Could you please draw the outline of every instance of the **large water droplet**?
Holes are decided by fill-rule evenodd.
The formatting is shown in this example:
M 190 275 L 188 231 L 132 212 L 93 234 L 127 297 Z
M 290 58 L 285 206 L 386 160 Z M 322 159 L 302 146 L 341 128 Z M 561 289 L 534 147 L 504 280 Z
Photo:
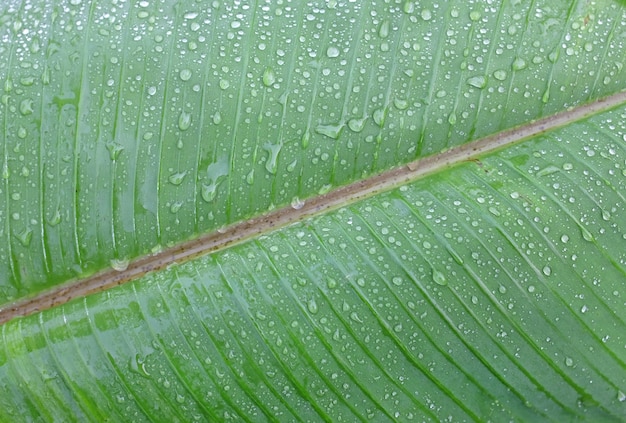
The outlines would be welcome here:
M 215 198 L 217 193 L 217 189 L 222 180 L 228 175 L 229 171 L 228 157 L 222 157 L 217 162 L 210 164 L 207 168 L 207 176 L 206 174 L 207 183 L 202 184 L 201 194 L 204 201 L 209 202 L 213 201 Z
M 33 233 L 32 229 L 28 228 L 26 228 L 21 232 L 16 235 L 16 236 L 20 242 L 24 247 L 28 247 L 30 245 L 32 238 Z
M 390 24 L 389 20 L 383 20 L 380 25 L 379 28 L 378 34 L 380 38 L 387 38 L 389 35 L 390 28 Z
M 338 139 L 344 126 L 343 124 L 338 124 L 334 125 L 328 124 L 320 124 L 315 128 L 315 132 L 320 133 L 318 134 L 324 135 L 333 139 Z
M 355 132 L 361 132 L 364 128 L 367 117 L 364 117 L 359 119 L 355 118 L 349 120 L 347 124 L 349 129 Z
M 277 170 L 277 159 L 282 147 L 282 143 L 277 144 L 265 143 L 264 148 L 268 153 L 268 157 L 265 164 L 265 167 L 268 172 L 272 174 L 275 174 Z
M 178 122 L 178 126 L 181 131 L 186 131 L 191 125 L 192 120 L 191 113 L 188 112 L 184 110 L 182 110 L 179 116 Z
M 33 107 L 33 100 L 28 98 L 22 100 L 19 107 L 20 113 L 23 115 L 28 115 L 32 114 L 34 110 Z
M 183 181 L 187 173 L 186 171 L 182 172 L 178 172 L 173 174 L 169 176 L 168 181 L 172 184 L 177 186 L 182 184 Z
M 276 81 L 276 77 L 274 72 L 272 68 L 271 67 L 267 67 L 263 73 L 262 78 L 263 84 L 267 87 L 271 87 Z
M 180 71 L 179 76 L 182 81 L 187 81 L 191 78 L 192 74 L 191 70 L 187 69 L 184 69 Z
M 470 77 L 467 81 L 468 84 L 473 87 L 481 89 L 485 87 L 487 83 L 487 81 L 486 77 L 482 76 L 473 76 L 475 77 Z
M 433 268 L 432 273 L 432 275 L 434 282 L 440 285 L 444 286 L 448 284 L 447 278 L 446 277 L 442 272 L 438 270 Z
M 339 56 L 340 54 L 340 52 L 338 48 L 333 46 L 329 46 L 326 52 L 327 57 L 331 58 L 335 58 Z
M 118 158 L 120 154 L 124 149 L 122 145 L 112 142 L 106 145 L 109 152 L 110 158 L 113 162 L 114 161 Z

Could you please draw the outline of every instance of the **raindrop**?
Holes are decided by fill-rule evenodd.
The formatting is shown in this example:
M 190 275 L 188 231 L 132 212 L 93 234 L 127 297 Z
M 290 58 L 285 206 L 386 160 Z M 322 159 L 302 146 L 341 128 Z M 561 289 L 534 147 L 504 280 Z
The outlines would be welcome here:
M 316 299 L 310 299 L 307 303 L 307 309 L 308 309 L 310 313 L 315 314 L 318 312 L 318 306 L 315 300 Z
M 429 9 L 425 9 L 421 11 L 421 16 L 423 20 L 428 21 L 432 19 L 432 13 Z
M 254 182 L 254 169 L 251 169 L 246 176 L 246 182 L 250 185 L 252 185 Z
M 182 81 L 187 81 L 191 78 L 192 74 L 191 70 L 187 69 L 184 69 L 180 71 L 179 76 Z
M 114 161 L 118 158 L 120 154 L 124 149 L 125 148 L 121 145 L 113 142 L 106 145 L 109 152 L 110 158 L 113 162 Z
M 212 119 L 214 124 L 217 125 L 221 123 L 222 119 L 221 113 L 218 110 L 213 116 L 213 118 Z
M 187 171 L 183 172 L 178 172 L 173 174 L 169 176 L 168 181 L 172 184 L 177 186 L 182 184 L 183 181 L 187 173 Z
M 333 46 L 329 46 L 326 52 L 327 57 L 331 58 L 335 58 L 339 56 L 340 54 L 340 52 L 338 48 Z
M 268 172 L 272 174 L 275 174 L 277 170 L 277 159 L 282 147 L 282 143 L 277 144 L 265 143 L 264 148 L 268 153 L 268 157 L 265 164 L 265 167 Z
M 295 198 L 294 196 L 291 202 L 291 206 L 294 210 L 298 210 L 304 207 L 305 203 L 306 202 L 300 199 L 296 196 Z
M 191 113 L 187 112 L 184 110 L 182 110 L 179 116 L 178 122 L 178 126 L 181 131 L 186 131 L 190 127 L 192 119 L 191 117 Z
M 176 213 L 179 211 L 183 204 L 181 201 L 175 201 L 177 202 L 173 202 L 170 206 L 170 212 L 172 213 Z
M 223 90 L 225 90 L 229 88 L 230 86 L 230 84 L 228 80 L 222 79 L 219 82 L 219 87 Z
M 223 157 L 223 158 L 214 163 L 210 164 L 207 168 L 207 176 L 208 184 L 202 184 L 202 189 L 201 194 L 204 201 L 209 202 L 213 201 L 216 197 L 217 189 L 224 177 L 228 175 L 229 171 L 229 166 L 227 157 Z
M 33 113 L 33 100 L 28 98 L 23 100 L 22 100 L 19 107 L 20 113 L 23 115 L 29 115 Z
M 522 70 L 526 68 L 527 67 L 527 63 L 524 59 L 520 58 L 516 58 L 513 62 L 512 65 L 512 69 L 516 71 Z
M 565 364 L 568 368 L 569 367 L 573 366 L 573 362 L 574 363 L 572 358 L 568 357 L 566 357 L 565 360 Z
M 315 132 L 319 134 L 324 135 L 333 139 L 338 139 L 341 133 L 344 126 L 343 124 L 338 124 L 334 125 L 328 124 L 320 124 L 315 128 Z
M 457 116 L 455 112 L 451 112 L 448 117 L 448 123 L 451 125 L 455 125 L 457 121 Z
M 262 78 L 263 84 L 267 87 L 271 87 L 276 81 L 276 77 L 274 72 L 272 68 L 271 67 L 267 67 L 263 73 Z
M 308 146 L 310 142 L 310 133 L 308 129 L 307 129 L 302 136 L 301 142 L 302 148 L 306 149 Z
M 467 82 L 470 86 L 481 89 L 485 87 L 487 83 L 487 81 L 486 77 L 482 76 L 475 76 L 468 79 Z
M 403 6 L 403 11 L 408 14 L 412 14 L 414 11 L 414 2 L 410 1 L 406 1 Z
M 386 110 L 383 108 L 379 108 L 374 111 L 372 115 L 374 121 L 378 126 L 382 127 L 384 124 L 386 114 Z
M 390 24 L 389 20 L 383 20 L 380 25 L 378 33 L 379 37 L 384 39 L 388 37 L 389 35 L 390 28 Z
M 552 271 L 550 267 L 546 265 L 546 266 L 543 267 L 542 271 L 546 276 L 550 276 Z
M 496 70 L 493 74 L 494 78 L 500 81 L 502 81 L 506 80 L 507 76 L 507 72 L 504 70 Z
M 27 228 L 23 230 L 23 231 L 16 235 L 21 244 L 25 247 L 29 246 L 32 239 L 32 235 L 33 233 L 32 229 L 28 228 Z
M 130 261 L 127 259 L 110 259 L 110 264 L 113 269 L 117 271 L 124 271 L 128 268 Z
M 542 169 L 537 172 L 537 176 L 541 177 L 544 176 L 560 171 L 560 168 L 557 167 L 553 165 L 551 165 L 544 168 Z
M 432 273 L 432 277 L 435 283 L 436 283 L 443 286 L 447 285 L 448 283 L 447 279 L 443 273 L 438 270 L 433 268 Z
M 347 124 L 349 129 L 353 131 L 354 132 L 361 132 L 364 128 L 367 117 L 357 119 L 357 118 L 350 119 Z
M 585 227 L 581 226 L 580 226 L 582 237 L 587 241 L 592 242 L 594 241 L 594 237 Z
M 399 98 L 395 98 L 394 101 L 394 105 L 397 109 L 402 110 L 404 110 L 408 108 L 409 104 L 407 100 L 405 99 Z
M 474 11 L 470 12 L 469 16 L 472 21 L 478 21 L 481 17 L 481 13 L 478 11 Z

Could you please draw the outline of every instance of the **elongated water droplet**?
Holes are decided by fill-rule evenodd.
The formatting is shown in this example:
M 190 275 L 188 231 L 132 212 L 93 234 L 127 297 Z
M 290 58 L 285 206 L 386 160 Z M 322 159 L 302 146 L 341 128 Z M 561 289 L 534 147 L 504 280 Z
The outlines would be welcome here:
M 278 164 L 277 163 L 278 156 L 280 152 L 282 147 L 282 143 L 276 144 L 268 143 L 264 145 L 264 149 L 268 152 L 268 157 L 265 163 L 265 167 L 268 172 L 272 174 L 276 174 Z
M 21 244 L 25 247 L 29 246 L 31 242 L 33 233 L 32 229 L 28 228 L 26 228 L 21 232 L 16 235 Z
M 433 268 L 432 272 L 432 276 L 435 283 L 436 283 L 443 286 L 447 285 L 448 283 L 447 279 L 443 273 L 438 270 Z
M 307 309 L 308 309 L 310 313 L 315 314 L 318 312 L 318 306 L 315 300 L 316 299 L 310 299 L 307 303 Z
M 113 142 L 106 145 L 109 152 L 110 158 L 113 162 L 114 161 L 118 158 L 120 154 L 124 149 L 125 148 L 121 145 Z
M 374 121 L 378 126 L 383 127 L 384 125 L 386 114 L 386 109 L 384 108 L 375 109 L 372 115 Z
M 33 100 L 28 98 L 23 100 L 22 100 L 19 107 L 20 113 L 23 115 L 29 115 L 33 113 L 34 112 L 33 107 Z
M 380 25 L 379 28 L 378 34 L 380 38 L 387 38 L 389 35 L 390 28 L 390 24 L 389 20 L 383 20 Z
M 251 169 L 246 176 L 246 182 L 250 185 L 252 185 L 254 182 L 254 169 Z
M 178 126 L 181 131 L 186 131 L 191 125 L 192 120 L 191 113 L 188 112 L 184 110 L 182 110 L 179 116 L 178 122 Z
M 272 68 L 271 67 L 267 67 L 264 72 L 262 78 L 263 84 L 267 87 L 271 87 L 276 81 L 276 77 L 274 72 Z
M 207 202 L 212 202 L 215 198 L 217 193 L 217 189 L 219 185 L 229 172 L 229 166 L 228 159 L 225 155 L 217 161 L 210 164 L 207 168 L 207 176 L 206 174 L 207 183 L 203 183 L 201 193 L 203 200 Z
M 186 171 L 182 172 L 178 172 L 173 174 L 169 176 L 168 181 L 172 184 L 177 186 L 182 184 L 183 181 L 187 173 Z
M 324 125 L 320 124 L 315 129 L 316 132 L 322 135 L 324 135 L 333 139 L 338 139 L 341 133 L 344 126 L 343 124 L 332 125 L 328 124 Z

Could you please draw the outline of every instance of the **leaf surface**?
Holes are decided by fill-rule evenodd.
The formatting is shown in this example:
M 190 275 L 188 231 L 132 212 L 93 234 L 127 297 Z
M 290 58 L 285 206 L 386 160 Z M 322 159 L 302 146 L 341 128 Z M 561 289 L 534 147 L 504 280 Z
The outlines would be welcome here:
M 626 414 L 624 285 L 625 276 L 626 109 L 619 94 L 594 109 L 584 104 L 624 89 L 624 3 L 606 2 L 399 3 L 242 4 L 211 2 L 188 3 L 8 2 L 0 7 L 0 65 L 3 175 L 1 189 L 0 293 L 6 311 L 13 302 L 103 275 L 126 275 L 141 258 L 160 257 L 162 270 L 129 277 L 129 282 L 2 325 L 0 381 L 8 394 L 0 397 L 2 420 L 81 421 L 308 420 L 621 421 Z M 173 252 L 212 232 L 218 235 L 217 250 L 178 264 Z M 351 194 L 330 209 L 299 215 L 297 211 L 343 188 Z M 249 221 L 252 229 L 238 245 L 219 244 L 220 234 Z M 402 181 L 383 174 L 379 191 L 362 189 L 391 168 L 408 170 Z M 272 210 L 284 210 L 289 226 L 272 229 Z M 559 112 L 565 121 L 539 127 L 530 122 Z M 521 125 L 516 139 L 496 134 Z M 427 163 L 432 167 L 422 175 L 414 169 Z

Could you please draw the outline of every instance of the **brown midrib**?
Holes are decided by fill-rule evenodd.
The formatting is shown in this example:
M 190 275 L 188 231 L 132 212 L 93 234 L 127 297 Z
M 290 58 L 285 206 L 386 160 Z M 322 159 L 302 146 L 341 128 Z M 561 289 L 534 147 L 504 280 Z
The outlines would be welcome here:
M 398 167 L 335 189 L 325 194 L 307 199 L 299 209 L 287 206 L 179 244 L 156 253 L 140 257 L 129 263 L 127 268 L 121 271 L 108 269 L 82 279 L 68 282 L 32 297 L 6 305 L 0 311 L 0 325 L 14 318 L 28 315 L 66 303 L 71 300 L 105 290 L 139 278 L 149 272 L 157 271 L 172 264 L 185 262 L 199 256 L 221 250 L 262 234 L 304 219 L 338 208 L 416 180 L 427 175 L 522 141 L 529 138 L 610 109 L 626 102 L 626 92 L 621 92 L 584 105 L 501 132 Z

